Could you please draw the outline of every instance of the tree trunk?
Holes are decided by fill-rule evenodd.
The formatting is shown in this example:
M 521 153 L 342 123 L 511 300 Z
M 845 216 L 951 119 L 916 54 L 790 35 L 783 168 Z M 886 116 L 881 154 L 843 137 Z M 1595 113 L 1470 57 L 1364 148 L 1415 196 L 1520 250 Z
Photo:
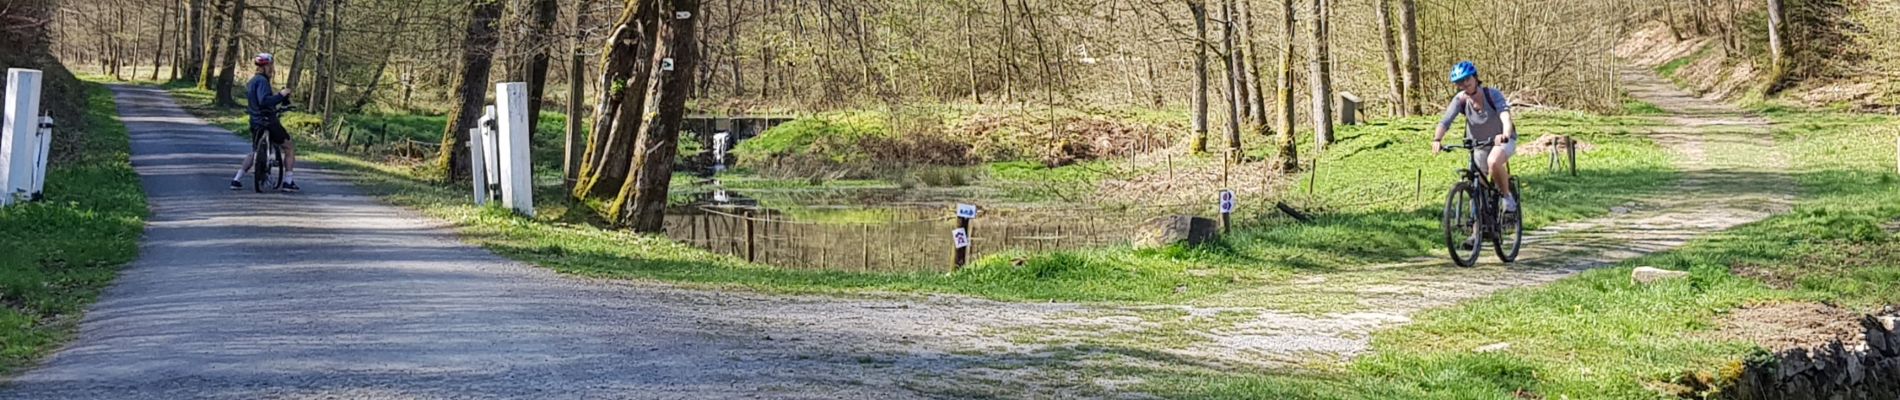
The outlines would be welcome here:
M 1402 72 L 1403 85 L 1408 89 L 1411 99 L 1408 103 L 1409 107 L 1408 113 L 1412 115 L 1423 114 L 1422 105 L 1427 101 L 1420 72 L 1419 41 L 1417 23 L 1417 0 L 1399 0 L 1400 4 L 1401 41 L 1404 64 Z
M 1785 19 L 1782 0 L 1768 0 L 1769 27 L 1768 31 L 1771 59 L 1770 78 L 1765 93 L 1772 94 L 1778 92 L 1786 79 L 1786 44 L 1783 37 L 1782 31 L 1785 25 Z
M 501 2 L 492 0 L 469 0 L 470 19 L 465 32 L 462 59 L 462 69 L 455 79 L 454 89 L 456 106 L 451 109 L 435 165 L 451 181 L 468 177 L 470 160 L 468 150 L 469 130 L 476 128 L 476 124 L 483 113 L 494 51 L 499 42 L 497 23 L 502 11 Z
M 1205 0 L 1186 0 L 1196 25 L 1195 50 L 1196 57 L 1195 62 L 1196 83 L 1193 101 L 1193 128 L 1194 140 L 1191 146 L 1191 151 L 1196 154 L 1205 153 L 1207 148 L 1208 134 L 1208 96 L 1209 82 L 1207 60 L 1207 22 Z
M 164 55 L 166 34 L 169 23 L 170 9 L 168 8 L 160 16 L 158 33 L 155 39 L 155 48 L 153 61 L 154 69 L 150 78 L 155 81 L 158 80 L 163 66 L 163 59 Z
M 1393 22 L 1390 11 L 1390 0 L 1376 0 L 1374 4 L 1383 46 L 1383 52 L 1390 92 L 1391 112 L 1396 116 L 1402 116 L 1411 109 L 1399 69 L 1394 33 L 1392 27 Z
M 225 107 L 234 107 L 238 106 L 233 97 L 232 92 L 238 59 L 237 55 L 243 31 L 244 20 L 243 13 L 246 8 L 246 0 L 235 0 L 234 6 L 230 9 L 231 15 L 231 21 L 226 40 L 222 63 L 214 92 L 214 104 Z
M 1248 103 L 1250 107 L 1247 112 L 1249 121 L 1254 122 L 1261 127 L 1256 133 L 1264 134 L 1264 128 L 1266 119 L 1264 85 L 1258 43 L 1254 34 L 1250 4 L 1254 0 L 1239 0 L 1238 5 L 1240 12 L 1240 30 L 1245 52 L 1244 63 L 1245 76 L 1250 87 L 1248 91 L 1252 96 Z
M 969 55 L 965 57 L 967 62 L 970 98 L 977 104 L 982 104 L 982 98 L 979 91 L 977 60 L 977 49 L 975 42 L 973 10 L 965 9 L 963 13 L 963 24 L 966 48 Z
M 578 180 L 583 149 L 582 136 L 586 134 L 582 131 L 584 87 L 582 78 L 585 73 L 583 52 L 584 30 L 586 23 L 586 0 L 574 0 L 574 4 L 572 37 L 568 78 L 568 87 L 566 125 L 563 154 L 563 188 L 568 197 L 573 198 L 573 191 Z
M 302 16 L 301 25 L 293 55 L 285 90 L 296 92 L 300 82 L 304 65 L 306 50 L 308 43 L 309 35 L 319 16 L 323 0 L 310 0 L 307 5 Z
M 190 0 L 187 25 L 189 43 L 186 47 L 186 57 L 181 76 L 186 82 L 195 83 L 199 82 L 201 73 L 205 59 L 205 28 L 204 24 L 206 0 Z
M 1279 105 L 1279 127 L 1280 144 L 1278 154 L 1281 160 L 1280 170 L 1284 173 L 1291 173 L 1298 170 L 1297 139 L 1294 129 L 1295 117 L 1293 81 L 1293 62 L 1295 37 L 1297 30 L 1294 0 L 1282 0 L 1283 24 L 1283 33 L 1281 47 L 1281 63 L 1278 70 L 1277 100 Z
M 212 36 L 205 44 L 208 51 L 207 57 L 203 60 L 197 85 L 201 89 L 210 90 L 214 88 L 219 63 L 222 59 L 221 51 L 225 32 L 224 25 L 228 19 L 227 8 L 230 0 L 219 0 L 217 4 L 212 10 L 212 28 L 209 32 Z
M 558 13 L 558 4 L 556 0 L 532 0 L 533 4 L 527 12 L 526 18 L 530 24 L 530 30 L 520 46 L 527 48 L 527 63 L 516 63 L 513 80 L 527 82 L 528 90 L 529 126 L 531 138 L 536 136 L 540 112 L 545 98 L 547 78 L 551 62 L 550 52 L 554 26 Z
M 639 133 L 630 174 L 612 208 L 617 213 L 608 217 L 640 233 L 663 233 L 664 214 L 677 148 L 678 135 L 685 112 L 685 104 L 693 88 L 694 68 L 698 61 L 698 41 L 695 35 L 695 25 L 700 16 L 700 0 L 668 0 L 662 16 L 691 15 L 689 18 L 666 18 L 658 31 L 653 59 L 658 68 L 653 68 L 645 115 L 650 118 Z
M 1224 68 L 1227 72 L 1227 82 L 1228 115 L 1227 122 L 1228 156 L 1236 158 L 1241 154 L 1240 135 L 1240 120 L 1244 118 L 1245 89 L 1241 79 L 1243 61 L 1236 45 L 1234 15 L 1237 14 L 1234 10 L 1233 0 L 1223 0 L 1222 8 L 1223 32 Z
M 1332 122 L 1332 110 L 1330 64 L 1328 23 L 1330 7 L 1329 0 L 1313 0 L 1312 34 L 1309 49 L 1310 53 L 1309 64 L 1312 93 L 1312 116 L 1314 121 L 1316 149 L 1321 151 L 1333 141 Z
M 575 198 L 605 198 L 617 195 L 625 181 L 631 160 L 630 148 L 640 128 L 646 100 L 644 89 L 649 83 L 655 33 L 660 16 L 658 0 L 628 0 L 601 56 L 600 91 L 593 122 L 574 193 Z

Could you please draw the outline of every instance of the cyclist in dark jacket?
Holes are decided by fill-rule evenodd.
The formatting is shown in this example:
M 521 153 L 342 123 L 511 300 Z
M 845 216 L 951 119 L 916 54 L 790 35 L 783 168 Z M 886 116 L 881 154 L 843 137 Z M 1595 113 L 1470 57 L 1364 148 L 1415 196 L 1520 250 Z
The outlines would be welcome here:
M 294 179 L 295 152 L 293 142 L 278 118 L 278 107 L 289 104 L 290 90 L 272 92 L 270 79 L 274 71 L 274 57 L 268 53 L 261 53 L 253 59 L 258 71 L 247 84 L 245 91 L 253 144 L 261 134 L 269 134 L 272 142 L 281 146 L 284 157 L 284 181 L 282 190 L 293 192 L 300 190 Z M 239 171 L 230 184 L 232 190 L 242 189 L 241 178 L 252 169 L 256 154 L 246 156 Z

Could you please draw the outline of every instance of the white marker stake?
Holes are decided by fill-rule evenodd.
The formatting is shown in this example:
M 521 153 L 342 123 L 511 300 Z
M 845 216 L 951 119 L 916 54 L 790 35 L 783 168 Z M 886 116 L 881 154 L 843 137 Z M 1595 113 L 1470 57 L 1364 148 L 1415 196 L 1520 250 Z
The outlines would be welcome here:
M 534 120 L 528 115 L 527 84 L 522 82 L 496 84 L 499 109 L 500 147 L 501 156 L 500 173 L 502 180 L 502 203 L 524 216 L 534 216 L 532 197 L 533 188 L 529 138 Z
M 40 111 L 41 71 L 15 68 L 8 70 L 5 105 L 3 123 L 0 127 L 0 206 L 5 206 L 21 200 L 18 196 L 27 194 L 31 184 L 39 145 L 37 141 Z
M 968 204 L 957 204 L 957 217 L 965 219 L 972 219 L 976 218 L 978 211 L 976 206 Z
M 500 164 L 503 157 L 499 149 L 500 145 L 500 138 L 495 105 L 485 106 L 485 115 L 478 120 L 481 134 L 485 136 L 482 142 L 486 163 L 485 168 L 486 174 L 484 184 L 488 186 L 490 191 L 490 200 L 499 195 L 501 183 Z
M 469 146 L 471 157 L 469 162 L 471 167 L 471 179 L 475 204 L 484 206 L 490 198 L 487 179 L 489 175 L 486 165 L 487 161 L 484 150 L 485 136 L 483 129 L 478 128 L 469 130 L 470 141 Z
M 968 248 L 970 245 L 970 241 L 966 230 L 962 228 L 957 228 L 953 230 L 953 239 L 955 247 L 959 249 Z
M 37 139 L 39 143 L 36 156 L 36 166 L 34 170 L 33 179 L 29 189 L 31 197 L 38 199 L 43 198 L 44 181 L 47 170 L 47 165 L 50 154 L 50 145 L 54 128 L 56 125 L 54 119 L 50 116 L 43 116 L 38 131 Z

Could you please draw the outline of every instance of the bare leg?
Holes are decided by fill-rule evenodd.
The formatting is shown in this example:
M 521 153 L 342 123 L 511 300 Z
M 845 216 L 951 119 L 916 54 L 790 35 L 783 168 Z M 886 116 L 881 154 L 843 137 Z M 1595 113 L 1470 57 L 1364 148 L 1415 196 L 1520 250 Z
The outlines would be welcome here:
M 241 164 L 241 168 L 239 172 L 239 177 L 246 173 L 250 171 L 253 166 L 254 161 L 256 156 L 254 152 L 250 154 L 247 154 L 244 160 Z
M 1511 176 L 1508 167 L 1508 159 L 1506 154 L 1502 151 L 1493 151 L 1488 156 L 1487 162 L 1489 171 L 1494 184 L 1501 197 L 1508 198 L 1512 196 L 1510 183 Z
M 294 172 L 295 160 L 295 149 L 294 142 L 290 141 L 285 141 L 282 145 L 282 150 L 284 154 L 284 170 L 287 172 Z

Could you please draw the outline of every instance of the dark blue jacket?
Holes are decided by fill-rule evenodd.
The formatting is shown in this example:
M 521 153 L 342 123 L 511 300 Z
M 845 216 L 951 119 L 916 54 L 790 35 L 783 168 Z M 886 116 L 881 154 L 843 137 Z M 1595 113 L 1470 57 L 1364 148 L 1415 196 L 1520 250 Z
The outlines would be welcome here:
M 247 111 L 253 124 L 269 123 L 276 122 L 276 114 L 275 110 L 278 106 L 289 103 L 289 99 L 272 90 L 269 76 L 262 74 L 256 74 L 247 84 L 246 92 L 247 104 Z

